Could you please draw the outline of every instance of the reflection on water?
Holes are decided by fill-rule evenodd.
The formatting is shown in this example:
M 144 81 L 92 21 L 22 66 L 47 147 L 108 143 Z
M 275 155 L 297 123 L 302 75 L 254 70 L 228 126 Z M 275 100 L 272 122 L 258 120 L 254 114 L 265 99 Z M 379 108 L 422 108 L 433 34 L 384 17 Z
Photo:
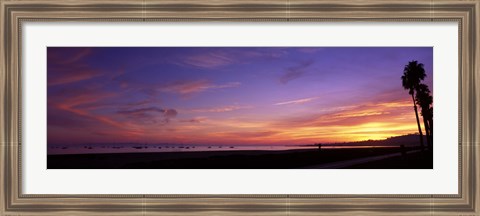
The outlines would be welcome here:
M 137 144 L 111 145 L 98 145 L 73 145 L 75 146 L 59 145 L 48 147 L 48 154 L 78 154 L 101 153 L 131 153 L 154 152 L 183 152 L 206 151 L 241 151 L 252 150 L 275 151 L 283 150 L 304 149 L 317 149 L 317 146 L 305 146 L 271 145 L 221 145 L 178 145 L 163 145 L 147 144 L 143 145 Z M 331 145 L 333 146 L 323 145 L 321 149 L 344 148 L 364 148 L 387 147 L 389 146 L 361 146 Z

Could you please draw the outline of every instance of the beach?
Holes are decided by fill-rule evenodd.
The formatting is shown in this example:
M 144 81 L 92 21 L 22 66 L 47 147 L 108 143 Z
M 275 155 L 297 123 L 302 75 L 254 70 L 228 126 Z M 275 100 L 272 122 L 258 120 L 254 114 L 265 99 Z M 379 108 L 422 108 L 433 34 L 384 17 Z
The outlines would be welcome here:
M 398 147 L 386 147 L 380 148 L 373 147 L 369 148 L 310 149 L 280 150 L 266 151 L 268 150 L 212 151 L 172 152 L 126 153 L 71 154 L 59 155 L 48 155 L 47 169 L 301 169 L 329 167 L 328 164 L 337 163 L 334 168 L 349 169 L 417 169 L 433 169 L 433 162 L 431 153 L 419 151 L 418 147 L 404 147 L 406 155 L 402 155 L 402 149 Z

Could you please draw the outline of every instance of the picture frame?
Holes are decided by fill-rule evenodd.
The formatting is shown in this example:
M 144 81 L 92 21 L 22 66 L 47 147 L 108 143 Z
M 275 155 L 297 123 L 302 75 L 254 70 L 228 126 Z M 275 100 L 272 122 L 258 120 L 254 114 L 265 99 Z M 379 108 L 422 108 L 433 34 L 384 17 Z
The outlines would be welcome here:
M 480 95 L 478 74 L 479 60 L 479 38 L 478 31 L 480 2 L 476 0 L 414 1 L 321 1 L 313 0 L 280 2 L 272 0 L 252 1 L 224 1 L 206 0 L 201 2 L 188 0 L 174 1 L 113 1 L 109 0 L 52 1 L 48 0 L 26 1 L 5 0 L 0 2 L 0 27 L 1 31 L 0 60 L 0 99 L 3 103 L 0 107 L 0 136 L 1 140 L 0 157 L 0 186 L 0 215 L 63 215 L 67 214 L 90 215 L 283 215 L 356 215 L 360 214 L 379 215 L 479 215 L 479 204 L 478 149 L 479 141 L 478 124 L 480 123 L 479 110 Z M 219 22 L 223 21 L 244 22 L 354 22 L 362 21 L 377 22 L 432 22 L 451 21 L 459 23 L 459 117 L 462 121 L 459 125 L 459 193 L 454 195 L 444 194 L 413 194 L 409 195 L 389 194 L 365 195 L 353 194 L 229 194 L 197 194 L 185 195 L 157 194 L 94 194 L 90 195 L 70 194 L 22 194 L 22 109 L 22 23 L 27 22 L 54 22 L 56 21 L 93 22 Z

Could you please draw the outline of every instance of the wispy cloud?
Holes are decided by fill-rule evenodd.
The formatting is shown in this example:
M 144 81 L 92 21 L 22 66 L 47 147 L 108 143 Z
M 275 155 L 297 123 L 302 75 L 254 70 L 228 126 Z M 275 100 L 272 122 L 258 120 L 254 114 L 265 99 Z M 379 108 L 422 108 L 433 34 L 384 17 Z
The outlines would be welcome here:
M 326 48 L 316 47 L 305 47 L 296 49 L 298 51 L 304 53 L 309 53 L 309 54 L 318 52 Z
M 197 113 L 213 113 L 228 112 L 242 109 L 246 109 L 253 108 L 250 106 L 237 106 L 233 105 L 231 106 L 215 107 L 211 108 L 197 109 L 193 109 L 188 112 Z
M 66 48 L 60 47 L 49 47 L 47 50 L 47 56 L 49 63 L 60 64 L 64 65 L 69 64 L 76 63 L 82 60 L 93 53 L 92 49 L 87 47 L 87 48 L 80 47 L 71 49 L 73 48 L 70 47 Z
M 253 139 L 260 138 L 267 138 L 276 135 L 280 133 L 279 131 L 248 131 L 244 132 L 215 132 L 210 134 L 214 136 L 220 136 L 229 139 L 233 138 L 238 139 L 240 138 L 245 139 L 250 139 L 255 138 Z
M 106 102 L 101 100 L 93 103 L 82 104 L 75 107 L 80 108 L 86 110 L 95 111 L 102 110 L 112 110 L 112 109 L 116 110 L 120 109 L 123 110 L 127 110 L 134 109 L 139 107 L 143 107 L 154 106 L 160 100 L 156 99 L 143 99 L 145 100 L 141 100 L 132 102 L 122 102 L 116 101 Z
M 50 86 L 66 84 L 91 79 L 95 77 L 102 75 L 99 71 L 86 68 L 76 68 L 72 66 L 70 70 L 66 68 L 58 70 L 58 75 L 54 76 L 49 76 L 48 79 L 48 85 Z
M 309 60 L 301 63 L 293 67 L 288 68 L 280 78 L 280 82 L 284 84 L 286 84 L 291 81 L 295 79 L 297 79 L 303 76 L 305 72 L 306 69 L 314 63 L 314 61 L 313 60 Z
M 213 89 L 215 89 L 232 88 L 240 86 L 242 84 L 239 82 L 232 82 L 221 84 L 212 84 L 210 81 L 206 80 L 198 80 L 194 81 L 179 81 L 168 84 L 165 85 L 158 88 L 160 91 L 167 92 L 171 92 L 186 95 L 194 93 L 197 93 Z
M 247 59 L 256 59 L 254 60 L 263 59 L 275 59 L 283 57 L 289 53 L 283 48 L 259 49 L 227 49 L 229 48 L 221 50 L 206 50 L 203 52 L 180 57 L 171 59 L 171 63 L 182 66 L 193 67 L 207 69 L 213 69 L 228 66 L 234 64 L 240 63 Z
M 302 116 L 295 117 L 276 122 L 275 125 L 281 127 L 292 127 L 292 125 L 299 127 L 333 126 L 342 127 L 346 127 L 369 122 L 380 122 L 397 117 L 407 115 L 411 117 L 411 109 L 408 105 L 410 101 L 394 101 L 390 102 L 383 102 L 359 104 L 343 109 L 336 110 L 326 113 L 309 114 Z
M 272 137 L 272 140 L 295 140 L 302 143 L 314 142 L 347 141 L 354 141 L 370 139 L 381 139 L 393 136 L 412 133 L 416 132 L 415 118 L 409 105 L 411 101 L 405 100 L 403 101 L 395 101 L 357 104 L 357 105 L 332 111 L 327 113 L 314 113 L 300 114 L 295 117 L 292 116 L 280 119 L 269 121 L 269 125 L 264 126 L 282 132 L 280 136 Z
M 235 60 L 231 56 L 224 52 L 218 51 L 214 52 L 212 52 L 202 53 L 194 55 L 188 56 L 182 59 L 181 64 L 189 66 L 191 66 L 210 69 L 228 65 L 233 63 L 234 61 Z
M 123 115 L 124 115 L 130 118 L 133 118 L 137 120 L 147 120 L 152 122 L 155 123 L 159 121 L 164 123 L 168 123 L 171 119 L 176 117 L 178 113 L 175 109 L 167 109 L 156 107 L 148 107 L 144 108 L 141 108 L 129 110 L 124 110 L 116 112 Z M 160 117 L 160 119 L 157 118 Z
M 285 56 L 289 54 L 286 49 L 282 48 L 272 48 L 267 50 L 261 49 L 254 50 L 248 49 L 250 50 L 238 50 L 231 53 L 235 55 L 233 56 L 238 56 L 244 58 L 249 58 L 260 59 L 258 58 L 265 59 L 277 59 Z
M 92 49 L 88 48 L 83 48 L 85 49 L 80 49 L 79 52 L 75 53 L 71 56 L 68 57 L 70 58 L 67 58 L 60 62 L 62 64 L 69 64 L 77 62 L 88 56 L 92 53 Z
M 135 134 L 136 132 L 132 130 L 125 130 L 125 128 L 129 128 L 128 125 L 113 119 L 107 116 L 103 115 L 97 115 L 93 113 L 86 109 L 83 109 L 80 107 L 90 104 L 116 96 L 116 94 L 103 92 L 104 93 L 100 93 L 92 94 L 89 92 L 85 92 L 81 93 L 77 93 L 66 96 L 58 96 L 54 98 L 49 98 L 49 107 L 57 110 L 66 111 L 76 115 L 96 121 L 98 125 L 98 123 L 116 128 L 125 132 Z M 73 119 L 77 118 L 73 115 L 69 115 L 72 117 L 66 116 L 64 117 L 69 118 L 74 117 L 70 120 L 66 119 L 63 121 L 73 121 Z M 50 109 L 48 115 L 55 115 L 54 109 Z
M 300 104 L 304 104 L 312 101 L 318 99 L 318 97 L 309 97 L 311 98 L 306 98 L 294 100 L 282 102 L 276 103 L 273 105 L 285 105 Z
M 196 118 L 188 119 L 180 120 L 180 122 L 189 123 L 202 123 L 208 120 L 208 118 L 206 117 L 194 117 Z
M 66 84 L 73 83 L 85 80 L 91 79 L 98 76 L 103 75 L 102 70 L 94 69 L 84 62 L 85 58 L 92 54 L 92 50 L 89 48 L 80 48 L 72 50 L 68 50 L 71 52 L 63 52 L 63 48 L 57 48 L 48 48 L 47 54 L 48 62 L 48 74 L 47 81 L 49 86 Z

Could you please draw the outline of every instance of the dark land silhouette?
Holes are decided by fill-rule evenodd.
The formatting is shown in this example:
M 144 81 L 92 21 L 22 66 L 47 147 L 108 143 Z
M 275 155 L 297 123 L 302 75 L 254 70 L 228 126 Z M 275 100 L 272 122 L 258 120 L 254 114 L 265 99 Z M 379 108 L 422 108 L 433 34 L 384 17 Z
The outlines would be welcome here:
M 259 150 L 245 151 L 241 150 L 237 151 L 226 150 L 210 151 L 139 153 L 77 154 L 61 155 L 48 155 L 47 169 L 297 169 L 310 168 L 336 162 L 349 161 L 365 158 L 372 158 L 384 155 L 395 155 L 381 160 L 367 160 L 361 163 L 348 163 L 344 166 L 335 166 L 339 168 L 352 169 L 356 168 L 369 169 L 433 169 L 433 162 L 432 155 L 427 152 L 421 152 L 417 141 L 418 135 L 407 135 L 405 136 L 394 137 L 384 140 L 372 140 L 357 142 L 329 144 L 333 146 L 341 146 L 342 148 L 305 149 L 276 151 Z M 362 148 L 355 148 L 355 146 L 365 146 Z M 365 147 L 374 144 L 378 146 Z

